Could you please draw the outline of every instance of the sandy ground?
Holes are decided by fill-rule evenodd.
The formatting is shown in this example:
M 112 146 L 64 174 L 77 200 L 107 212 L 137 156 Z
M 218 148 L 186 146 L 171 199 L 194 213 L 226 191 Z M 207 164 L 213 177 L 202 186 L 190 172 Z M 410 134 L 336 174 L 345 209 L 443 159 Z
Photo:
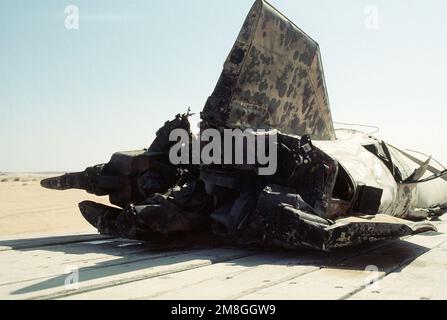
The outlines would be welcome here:
M 78 210 L 77 204 L 84 200 L 91 200 L 102 203 L 108 203 L 108 197 L 97 197 L 80 190 L 57 191 L 49 190 L 40 187 L 40 180 L 48 176 L 52 176 L 56 174 L 0 174 L 0 236 L 5 236 L 21 234 L 29 234 L 53 232 L 79 232 L 90 231 L 94 232 L 97 231 L 85 221 Z

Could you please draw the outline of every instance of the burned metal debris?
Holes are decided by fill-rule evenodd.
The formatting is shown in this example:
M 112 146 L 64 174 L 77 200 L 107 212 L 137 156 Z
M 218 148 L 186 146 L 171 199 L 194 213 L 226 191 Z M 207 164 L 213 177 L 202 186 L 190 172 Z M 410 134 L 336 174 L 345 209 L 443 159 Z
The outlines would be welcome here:
M 42 187 L 59 190 L 77 188 L 101 196 L 108 195 L 113 207 L 91 202 L 81 202 L 79 207 L 84 217 L 103 234 L 128 238 L 153 241 L 193 237 L 198 234 L 220 238 L 236 244 L 273 245 L 288 248 L 306 247 L 321 250 L 326 250 L 382 240 L 392 239 L 419 232 L 437 229 L 427 220 L 445 213 L 447 206 L 447 187 L 446 172 L 430 165 L 430 160 L 423 161 L 367 134 L 348 130 L 335 132 L 333 125 L 318 44 L 265 1 L 259 0 L 253 6 L 229 55 L 220 78 L 201 115 L 201 133 L 212 128 L 222 134 L 229 129 L 244 129 L 262 130 L 261 140 L 275 134 L 275 150 L 279 166 L 273 175 L 259 175 L 258 171 L 264 164 L 257 161 L 233 164 L 222 162 L 208 164 L 172 163 L 169 154 L 176 143 L 169 138 L 175 129 L 182 129 L 191 140 L 187 143 L 188 159 L 194 158 L 193 150 L 189 146 L 196 138 L 190 129 L 189 112 L 165 123 L 148 149 L 114 154 L 109 163 L 88 168 L 83 172 L 42 180 Z

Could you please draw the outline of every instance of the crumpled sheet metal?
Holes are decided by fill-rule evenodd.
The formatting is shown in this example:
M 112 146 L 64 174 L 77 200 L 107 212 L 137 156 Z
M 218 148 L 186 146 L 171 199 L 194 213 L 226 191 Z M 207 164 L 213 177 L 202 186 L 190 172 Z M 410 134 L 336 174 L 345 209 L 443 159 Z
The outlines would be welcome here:
M 377 156 L 366 150 L 363 146 L 380 141 L 375 138 L 367 134 L 351 130 L 341 130 L 337 132 L 337 140 L 332 142 L 326 141 L 316 141 L 315 145 L 338 161 L 340 165 L 344 167 L 357 185 L 367 185 L 379 188 L 383 190 L 383 194 L 379 211 L 381 213 L 405 219 L 414 218 L 416 213 L 414 209 L 427 209 L 445 205 L 447 197 L 447 181 L 442 179 L 438 179 L 428 182 L 415 184 L 409 183 L 398 183 L 384 163 Z M 400 152 L 400 151 L 388 145 L 394 163 L 402 174 L 404 179 L 408 177 L 416 170 L 426 169 L 426 165 L 421 167 L 426 159 L 422 160 L 417 163 Z M 428 171 L 421 176 L 426 177 L 432 174 Z
M 410 235 L 430 231 L 437 231 L 436 227 L 432 224 L 426 221 L 420 222 L 412 222 L 405 220 L 382 214 L 372 216 L 350 217 L 338 219 L 334 224 L 330 225 L 319 223 L 315 221 L 307 219 L 306 214 L 289 206 L 281 208 L 283 215 L 276 215 L 277 219 L 272 225 L 265 235 L 269 242 L 282 247 L 290 249 L 296 249 L 302 247 L 325 251 L 330 251 L 334 249 L 399 238 Z
M 304 247 L 327 251 L 337 248 L 392 239 L 424 231 L 435 230 L 434 226 L 427 221 L 416 223 L 383 214 L 356 217 L 350 216 L 337 217 L 335 221 L 318 215 L 315 211 L 315 207 L 304 200 L 295 188 L 276 184 L 266 185 L 260 194 L 259 188 L 267 182 L 250 180 L 247 175 L 242 178 L 237 170 L 232 175 L 227 171 L 216 172 L 212 175 L 206 171 L 192 171 L 178 181 L 173 181 L 163 188 L 169 190 L 160 193 L 138 194 L 135 176 L 143 177 L 140 165 L 149 164 L 149 170 L 153 169 L 152 165 L 158 158 L 157 154 L 145 151 L 117 153 L 108 164 L 89 168 L 84 172 L 52 178 L 42 181 L 42 185 L 58 190 L 65 190 L 71 188 L 79 188 L 95 194 L 105 194 L 110 193 L 112 201 L 118 199 L 125 202 L 121 209 L 89 202 L 82 202 L 79 206 L 84 217 L 103 234 L 147 241 L 168 241 L 172 239 L 189 239 L 199 233 L 207 233 L 213 230 L 215 235 L 232 243 L 245 244 L 273 245 L 293 249 Z M 97 182 L 115 182 L 109 175 L 114 173 L 127 183 L 107 186 Z M 75 181 L 67 178 L 80 175 L 88 177 L 86 185 L 78 185 Z M 157 141 L 164 141 L 164 136 L 168 131 L 162 130 Z M 218 186 L 214 192 L 209 193 L 209 184 Z M 160 176 L 153 176 L 156 181 L 163 182 Z M 128 193 L 129 185 L 137 194 Z M 141 157 L 146 152 L 151 161 Z M 224 210 L 225 216 L 218 215 L 220 209 Z M 167 122 L 163 128 L 169 127 L 173 122 Z M 162 149 L 170 147 L 160 145 Z M 121 195 L 117 199 L 112 195 Z M 139 198 L 145 199 L 133 201 Z
M 208 100 L 202 114 L 202 128 L 230 128 L 277 129 L 284 133 L 299 135 L 309 134 L 315 140 L 334 140 L 335 135 L 318 44 L 278 11 L 265 1 L 259 0 L 253 5 L 234 46 L 225 63 L 223 72 L 212 95 Z

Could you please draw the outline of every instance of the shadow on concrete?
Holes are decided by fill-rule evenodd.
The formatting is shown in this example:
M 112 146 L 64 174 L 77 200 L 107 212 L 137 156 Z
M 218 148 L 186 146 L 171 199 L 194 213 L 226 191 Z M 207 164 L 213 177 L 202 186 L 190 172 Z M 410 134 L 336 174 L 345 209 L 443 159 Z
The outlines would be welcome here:
M 79 287 L 84 289 L 89 287 L 82 287 L 83 283 L 93 280 L 99 280 L 92 289 L 100 288 L 149 278 L 160 275 L 150 273 L 151 268 L 162 266 L 172 266 L 175 272 L 183 272 L 173 266 L 178 264 L 199 259 L 207 259 L 213 264 L 222 262 L 249 267 L 255 267 L 261 265 L 302 265 L 326 268 L 344 269 L 364 271 L 367 266 L 377 266 L 378 270 L 387 272 L 398 272 L 422 254 L 426 253 L 430 249 L 402 240 L 394 240 L 372 244 L 341 249 L 330 252 L 322 252 L 305 249 L 291 251 L 265 248 L 224 246 L 220 244 L 188 244 L 184 246 L 172 244 L 164 247 L 139 241 L 104 237 L 97 235 L 84 235 L 9 241 L 0 241 L 0 246 L 8 246 L 15 250 L 27 252 L 35 250 L 53 252 L 62 252 L 68 255 L 84 255 L 90 253 L 96 254 L 100 257 L 105 255 L 113 257 L 106 261 L 99 261 L 90 266 L 77 268 L 79 279 Z M 69 273 L 49 277 L 35 284 L 25 285 L 29 281 L 37 281 L 41 279 L 24 281 L 24 287 L 14 291 L 13 295 L 32 293 L 55 288 L 55 295 L 70 292 L 64 287 Z M 136 276 L 131 274 L 127 279 L 126 274 L 147 269 L 148 272 Z M 111 282 L 113 276 L 119 276 L 119 283 L 115 279 Z M 426 233 L 428 237 L 437 233 Z M 196 267 L 192 264 L 190 269 Z M 75 268 L 77 263 L 72 264 Z

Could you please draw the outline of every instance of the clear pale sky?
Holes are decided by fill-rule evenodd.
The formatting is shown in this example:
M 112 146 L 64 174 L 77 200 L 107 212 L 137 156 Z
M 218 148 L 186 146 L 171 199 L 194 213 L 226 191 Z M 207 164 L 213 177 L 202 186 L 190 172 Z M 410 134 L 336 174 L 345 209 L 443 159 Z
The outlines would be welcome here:
M 252 4 L 253 0 L 128 0 L 67 0 L 0 0 L 0 171 L 64 171 L 81 170 L 92 164 L 107 162 L 114 151 L 147 148 L 159 127 L 167 120 L 191 107 L 198 114 L 215 85 L 226 57 Z M 447 159 L 446 124 L 447 76 L 447 1 L 395 0 L 391 1 L 333 0 L 302 1 L 298 0 L 270 0 L 274 5 L 320 44 L 334 121 L 375 125 L 381 128 L 380 137 L 394 144 L 419 150 L 433 155 L 445 163 Z M 67 30 L 64 25 L 66 5 L 77 5 L 80 15 L 79 30 Z M 378 9 L 378 30 L 365 28 L 366 9 L 370 4 Z

